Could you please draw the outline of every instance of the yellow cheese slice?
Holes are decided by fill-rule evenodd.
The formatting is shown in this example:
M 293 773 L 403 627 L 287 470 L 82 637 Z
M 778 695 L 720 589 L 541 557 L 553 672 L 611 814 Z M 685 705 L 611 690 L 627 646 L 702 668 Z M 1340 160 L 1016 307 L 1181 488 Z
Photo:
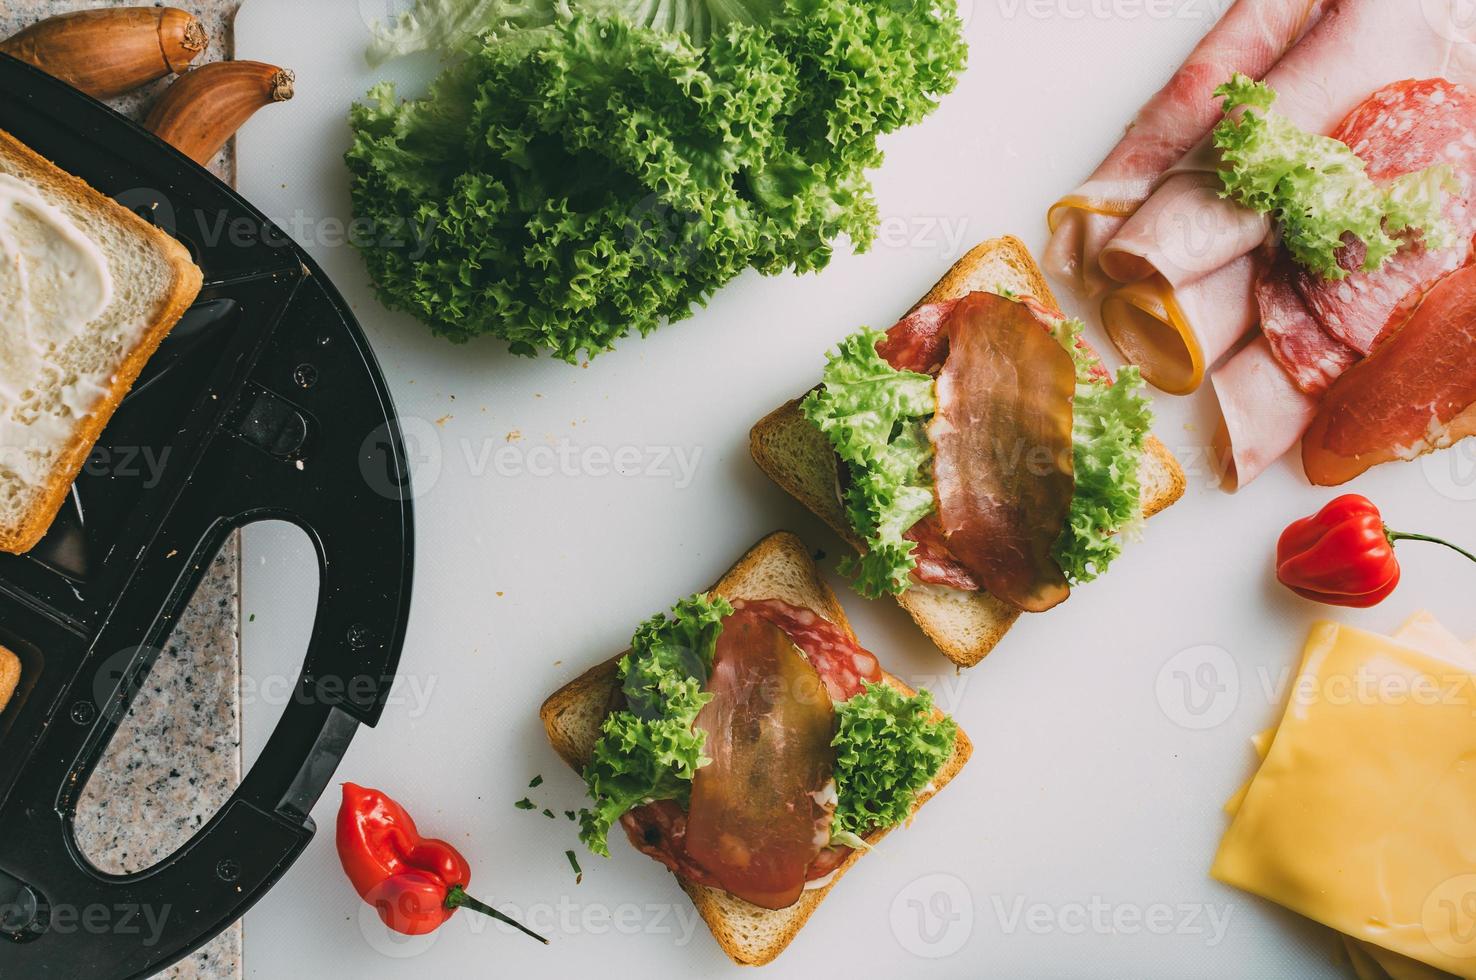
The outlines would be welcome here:
M 1314 629 L 1289 705 L 1264 762 L 1223 840 L 1211 872 L 1218 880 L 1266 898 L 1353 937 L 1466 978 L 1476 978 L 1476 694 L 1476 674 L 1385 637 L 1324 622 Z
M 1395 642 L 1410 647 L 1476 673 L 1476 640 L 1469 645 L 1463 644 L 1428 611 L 1419 611 L 1412 615 L 1392 637 Z M 1265 759 L 1277 731 L 1274 727 L 1254 735 L 1251 740 L 1258 764 Z M 1237 813 L 1254 777 L 1254 773 L 1224 805 L 1224 812 L 1233 817 Z

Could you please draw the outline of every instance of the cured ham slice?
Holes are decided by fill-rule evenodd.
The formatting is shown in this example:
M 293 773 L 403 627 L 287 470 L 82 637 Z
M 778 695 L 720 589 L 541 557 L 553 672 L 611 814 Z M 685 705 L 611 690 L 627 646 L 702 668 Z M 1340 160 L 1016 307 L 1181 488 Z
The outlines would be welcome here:
M 1442 280 L 1398 333 L 1377 348 L 1373 354 L 1346 372 L 1326 395 L 1303 442 L 1303 461 L 1307 476 L 1315 485 L 1340 485 L 1382 462 L 1412 459 L 1476 433 L 1476 266 L 1469 266 Z
M 940 585 L 968 592 L 977 591 L 984 587 L 971 571 L 954 557 L 948 548 L 944 531 L 936 511 L 922 520 L 904 534 L 904 538 L 916 542 L 913 557 L 916 564 L 912 574 L 916 581 L 927 584 Z
M 1160 177 L 1209 131 L 1219 116 L 1211 92 L 1236 71 L 1260 79 L 1321 15 L 1323 0 L 1237 0 L 1192 52 L 1168 82 L 1142 107 L 1125 135 L 1082 186 L 1052 206 L 1048 216 L 1051 233 L 1044 264 L 1055 275 L 1073 282 L 1089 296 L 1099 295 L 1111 283 L 1096 264 L 1101 249 L 1148 196 Z
M 960 301 L 952 300 L 917 307 L 889 330 L 877 346 L 878 353 L 895 368 L 938 376 L 949 356 L 948 325 Z M 917 582 L 971 592 L 984 589 L 981 579 L 949 551 L 946 534 L 935 512 L 920 521 L 903 536 L 915 542 L 913 579 Z M 1052 333 L 1064 316 L 1028 295 L 1015 298 L 1035 319 L 1044 332 Z M 1110 384 L 1111 376 L 1085 338 L 1078 337 L 1076 346 L 1088 354 L 1094 365 L 1090 374 L 1094 380 Z
M 1275 358 L 1266 339 L 1263 335 L 1240 351 L 1212 375 L 1212 385 L 1220 404 L 1222 420 L 1213 441 L 1214 458 L 1226 469 L 1223 475 L 1225 489 L 1232 490 L 1248 484 L 1293 447 L 1311 422 L 1317 407 L 1316 399 L 1299 390 Z
M 1460 187 L 1448 196 L 1445 217 L 1459 239 L 1450 249 L 1430 250 L 1415 241 L 1374 272 L 1360 271 L 1367 251 L 1359 241 L 1345 247 L 1339 263 L 1352 271 L 1344 280 L 1327 280 L 1300 270 L 1295 281 L 1313 316 L 1335 340 L 1361 354 L 1369 354 L 1383 336 L 1404 322 L 1433 283 L 1465 264 L 1470 259 L 1472 234 L 1476 234 L 1476 211 L 1471 200 L 1476 184 L 1476 92 L 1440 78 L 1404 81 L 1386 86 L 1369 97 L 1341 123 L 1332 136 L 1349 145 L 1366 164 L 1369 177 L 1380 182 L 1444 163 L 1450 167 Z
M 862 693 L 867 683 L 882 683 L 884 674 L 875 656 L 862 648 L 849 633 L 810 610 L 775 599 L 733 600 L 734 611 L 756 616 L 782 629 L 820 676 L 834 704 Z M 633 846 L 689 881 L 712 887 L 723 887 L 718 878 L 690 853 L 687 844 L 688 813 L 675 800 L 661 800 L 632 809 L 622 817 L 622 824 Z M 832 873 L 852 850 L 842 846 L 827 846 L 819 852 L 806 871 L 806 881 L 817 881 Z
M 919 306 L 887 331 L 885 336 L 877 345 L 877 353 L 895 369 L 937 376 L 947 356 L 947 336 L 945 326 L 958 301 L 952 300 Z
M 703 753 L 712 760 L 694 778 L 685 834 L 686 851 L 730 894 L 763 908 L 780 909 L 794 904 L 803 892 L 809 868 L 829 842 L 835 795 L 822 802 L 833 777 L 835 713 L 821 676 L 783 631 L 755 610 L 743 609 L 725 619 L 708 688 L 713 697 L 698 715 L 695 725 L 707 734 Z
M 1456 84 L 1476 83 L 1476 47 L 1455 0 L 1422 0 L 1417 17 L 1406 4 L 1376 0 L 1338 0 L 1264 78 L 1278 94 L 1275 110 L 1305 130 L 1329 134 L 1374 86 L 1408 78 L 1443 77 Z M 1184 289 L 1200 269 L 1216 260 L 1226 263 L 1257 248 L 1250 232 L 1253 221 L 1236 202 L 1218 197 L 1216 179 L 1191 180 L 1195 172 L 1212 176 L 1216 158 L 1206 142 L 1188 153 L 1139 211 L 1102 251 L 1119 255 L 1112 268 L 1135 281 L 1151 268 L 1175 291 Z M 1181 349 L 1176 352 L 1180 360 L 1202 362 L 1205 371 L 1215 362 L 1211 351 L 1229 349 L 1218 339 L 1210 344 L 1199 323 L 1188 319 L 1179 330 L 1170 324 L 1163 332 L 1166 338 L 1184 332 L 1183 344 L 1200 350 L 1198 358 Z M 1115 341 L 1145 327 L 1142 319 L 1107 324 Z M 1126 343 L 1123 348 L 1158 357 L 1173 348 L 1165 343 Z M 1220 316 L 1226 321 L 1255 322 L 1254 310 Z M 1138 363 L 1148 379 L 1167 373 L 1158 365 Z M 1206 234 L 1217 230 L 1223 235 L 1208 242 Z M 1195 388 L 1204 374 L 1191 379 Z
M 948 319 L 949 354 L 937 382 L 938 409 L 928 433 L 935 450 L 934 471 L 940 518 L 950 552 L 995 596 L 1026 611 L 1043 611 L 1068 598 L 1069 586 L 1051 553 L 1065 526 L 1074 492 L 1072 449 L 1072 408 L 1075 386 L 1073 357 L 1043 328 L 1029 306 L 992 294 L 976 292 L 962 299 Z

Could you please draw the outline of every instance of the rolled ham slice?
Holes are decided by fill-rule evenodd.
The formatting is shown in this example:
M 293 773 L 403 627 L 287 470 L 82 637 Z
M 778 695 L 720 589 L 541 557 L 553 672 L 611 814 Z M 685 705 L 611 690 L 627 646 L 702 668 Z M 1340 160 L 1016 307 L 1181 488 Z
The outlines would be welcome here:
M 1380 463 L 1412 459 L 1476 434 L 1476 266 L 1468 266 L 1441 281 L 1399 332 L 1343 375 L 1332 387 L 1319 408 L 1303 443 L 1303 463 L 1309 480 L 1324 487 L 1342 484 Z
M 1324 0 L 1237 0 L 1201 41 L 1167 83 L 1140 110 L 1124 136 L 1083 185 L 1054 204 L 1047 215 L 1051 236 L 1045 255 L 1045 267 L 1091 297 L 1100 295 L 1112 282 L 1098 266 L 1098 256 L 1126 219 L 1146 200 L 1159 178 L 1210 130 L 1219 114 L 1211 93 L 1236 71 L 1260 79 L 1321 15 Z
M 827 804 L 824 790 L 833 781 L 835 713 L 822 678 L 784 631 L 753 609 L 742 609 L 725 618 L 708 687 L 714 698 L 700 711 L 694 726 L 706 732 L 704 754 L 712 760 L 695 774 L 683 841 L 690 858 L 731 894 L 762 908 L 779 909 L 793 905 L 802 895 L 809 868 L 829 842 L 834 793 Z
M 1330 133 L 1377 86 L 1402 79 L 1440 77 L 1459 84 L 1476 83 L 1476 46 L 1472 27 L 1454 5 L 1460 0 L 1424 0 L 1417 6 L 1383 0 L 1338 0 L 1264 78 L 1278 94 L 1275 110 L 1310 132 Z M 1220 198 L 1213 174 L 1215 157 L 1207 141 L 1190 151 L 1102 252 L 1101 264 L 1135 283 L 1151 272 L 1160 277 L 1154 288 L 1179 293 L 1207 273 L 1200 271 L 1217 261 L 1226 264 L 1256 249 L 1253 231 L 1259 221 L 1234 201 Z M 1121 318 L 1120 311 L 1131 306 L 1141 311 L 1143 304 L 1115 302 L 1109 293 L 1102 310 L 1107 329 L 1128 357 L 1145 354 L 1166 362 L 1136 361 L 1146 378 L 1178 378 L 1177 390 L 1193 390 L 1216 359 L 1230 349 L 1217 329 L 1227 322 L 1255 323 L 1255 309 L 1217 313 L 1214 328 L 1187 317 L 1180 323 L 1149 327 L 1144 316 Z M 1174 363 L 1203 365 L 1186 386 Z M 1147 330 L 1162 335 L 1158 341 L 1134 340 L 1133 334 Z M 1158 305 L 1165 309 L 1188 304 L 1160 295 Z
M 1110 338 L 1130 363 L 1137 364 L 1146 381 L 1171 394 L 1188 394 L 1198 387 L 1206 371 L 1254 327 L 1258 316 L 1254 295 L 1260 267 L 1255 253 L 1242 256 L 1209 274 L 1176 289 L 1160 275 L 1129 284 L 1106 295 L 1102 305 L 1103 324 Z
M 1221 407 L 1222 420 L 1211 444 L 1216 458 L 1224 468 L 1223 487 L 1232 491 L 1251 482 L 1273 463 L 1293 448 L 1311 423 L 1317 407 L 1317 400 L 1300 390 L 1276 360 L 1266 339 L 1263 335 L 1241 350 L 1212 375 L 1211 382 Z

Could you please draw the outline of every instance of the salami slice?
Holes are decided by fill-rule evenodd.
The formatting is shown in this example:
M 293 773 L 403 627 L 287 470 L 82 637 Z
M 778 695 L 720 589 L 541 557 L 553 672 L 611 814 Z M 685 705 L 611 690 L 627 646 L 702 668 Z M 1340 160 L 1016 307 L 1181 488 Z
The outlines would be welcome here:
M 1280 251 L 1262 273 L 1255 289 L 1264 334 L 1277 361 L 1302 392 L 1318 395 L 1359 358 L 1359 353 L 1327 332 L 1312 313 L 1296 286 L 1299 271 L 1285 251 Z
M 866 683 L 880 683 L 884 677 L 877 657 L 864 649 L 843 629 L 809 609 L 794 606 L 777 599 L 739 600 L 732 603 L 735 610 L 755 613 L 783 631 L 802 652 L 819 674 L 832 700 L 837 702 L 844 701 L 863 692 Z

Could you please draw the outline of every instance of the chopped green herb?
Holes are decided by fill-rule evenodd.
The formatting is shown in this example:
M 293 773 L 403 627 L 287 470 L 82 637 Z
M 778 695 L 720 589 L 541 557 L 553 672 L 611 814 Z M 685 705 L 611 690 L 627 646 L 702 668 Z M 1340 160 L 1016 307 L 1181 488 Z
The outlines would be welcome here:
M 564 814 L 567 819 L 571 821 L 577 821 L 577 813 L 572 810 L 565 810 Z
M 541 774 L 536 776 L 529 782 L 529 788 L 535 788 L 541 785 L 544 780 Z
M 555 813 L 551 809 L 545 808 L 542 812 L 547 818 L 552 819 L 556 819 Z
M 516 802 L 515 805 L 519 810 L 531 810 L 536 809 L 536 805 L 531 800 L 526 797 Z
M 582 872 L 575 853 L 573 850 L 566 850 L 565 854 L 572 869 L 576 876 L 576 884 L 582 883 Z

